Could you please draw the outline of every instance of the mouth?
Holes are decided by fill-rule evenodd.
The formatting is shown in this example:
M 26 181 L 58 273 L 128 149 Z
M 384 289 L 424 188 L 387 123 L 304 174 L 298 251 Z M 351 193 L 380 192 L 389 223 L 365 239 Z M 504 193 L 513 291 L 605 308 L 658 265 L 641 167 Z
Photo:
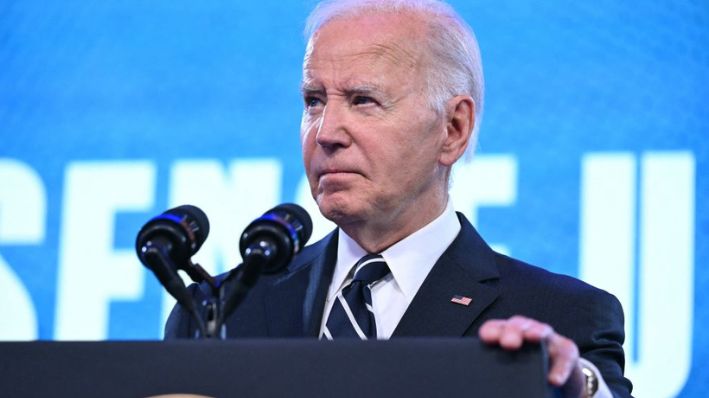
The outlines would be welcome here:
M 336 187 L 340 187 L 341 188 L 347 186 L 353 182 L 353 178 L 355 178 L 362 175 L 358 172 L 353 170 L 335 169 L 320 172 L 318 175 L 318 180 L 322 187 L 328 187 L 332 189 Z
M 321 171 L 318 173 L 318 177 L 321 178 L 328 176 L 333 176 L 355 174 L 361 174 L 355 170 L 347 169 L 338 169 L 332 168 L 334 169 L 328 169 Z

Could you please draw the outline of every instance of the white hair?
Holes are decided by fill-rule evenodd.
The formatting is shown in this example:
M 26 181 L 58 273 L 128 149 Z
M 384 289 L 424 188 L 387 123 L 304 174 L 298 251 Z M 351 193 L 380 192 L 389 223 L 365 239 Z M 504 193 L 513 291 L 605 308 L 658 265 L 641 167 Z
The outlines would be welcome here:
M 379 12 L 397 12 L 406 11 L 424 14 L 429 28 L 426 35 L 428 49 L 434 64 L 428 68 L 427 91 L 430 104 L 435 111 L 442 113 L 446 102 L 456 95 L 468 95 L 475 101 L 475 125 L 469 148 L 474 148 L 480 123 L 482 119 L 484 95 L 484 83 L 480 53 L 477 41 L 471 28 L 448 4 L 438 0 L 328 0 L 322 2 L 312 11 L 307 20 L 305 31 L 306 39 L 310 42 L 314 34 L 323 26 L 333 19 Z

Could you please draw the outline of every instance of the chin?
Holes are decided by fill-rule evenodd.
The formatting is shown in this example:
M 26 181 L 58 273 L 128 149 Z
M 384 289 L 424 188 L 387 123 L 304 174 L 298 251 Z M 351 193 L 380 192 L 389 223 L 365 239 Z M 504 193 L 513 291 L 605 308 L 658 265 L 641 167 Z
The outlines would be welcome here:
M 342 225 L 351 223 L 362 217 L 363 209 L 361 209 L 346 200 L 339 200 L 336 198 L 330 197 L 326 198 L 320 197 L 317 201 L 321 214 L 326 218 L 338 225 Z

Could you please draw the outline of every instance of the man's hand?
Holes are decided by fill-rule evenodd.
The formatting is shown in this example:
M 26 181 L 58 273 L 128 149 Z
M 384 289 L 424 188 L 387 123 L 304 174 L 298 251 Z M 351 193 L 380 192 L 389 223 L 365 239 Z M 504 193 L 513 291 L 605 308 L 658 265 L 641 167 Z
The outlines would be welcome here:
M 482 341 L 488 344 L 497 345 L 507 350 L 517 350 L 526 342 L 545 342 L 550 360 L 550 370 L 548 376 L 549 383 L 558 387 L 562 387 L 563 397 L 583 397 L 584 391 L 584 378 L 579 361 L 579 352 L 575 342 L 555 332 L 551 326 L 532 319 L 521 316 L 514 316 L 506 320 L 490 320 L 485 322 L 479 330 L 479 336 Z

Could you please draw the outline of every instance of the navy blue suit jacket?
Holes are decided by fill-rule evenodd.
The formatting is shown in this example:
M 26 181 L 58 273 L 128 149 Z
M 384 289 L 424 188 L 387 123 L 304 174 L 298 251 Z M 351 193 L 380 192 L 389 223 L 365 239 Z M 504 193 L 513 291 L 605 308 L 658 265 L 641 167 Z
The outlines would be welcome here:
M 480 326 L 488 319 L 502 319 L 519 314 L 550 324 L 557 332 L 570 338 L 576 343 L 582 356 L 594 363 L 599 369 L 615 396 L 630 397 L 631 383 L 623 377 L 624 355 L 622 347 L 624 336 L 622 307 L 614 296 L 574 278 L 553 273 L 494 252 L 484 241 L 465 217 L 458 214 L 462 227 L 460 233 L 435 264 L 394 331 L 392 338 L 407 336 L 423 336 L 451 337 L 476 336 Z M 337 233 L 333 232 L 318 242 L 305 248 L 281 275 L 263 275 L 241 305 L 226 321 L 228 337 L 318 337 L 326 296 L 336 263 Z M 177 305 L 166 323 L 165 338 L 188 338 L 194 335 L 195 327 L 187 312 Z M 207 290 L 205 286 L 192 285 L 190 289 L 200 303 Z M 454 294 L 472 298 L 472 303 L 467 306 L 451 303 Z

